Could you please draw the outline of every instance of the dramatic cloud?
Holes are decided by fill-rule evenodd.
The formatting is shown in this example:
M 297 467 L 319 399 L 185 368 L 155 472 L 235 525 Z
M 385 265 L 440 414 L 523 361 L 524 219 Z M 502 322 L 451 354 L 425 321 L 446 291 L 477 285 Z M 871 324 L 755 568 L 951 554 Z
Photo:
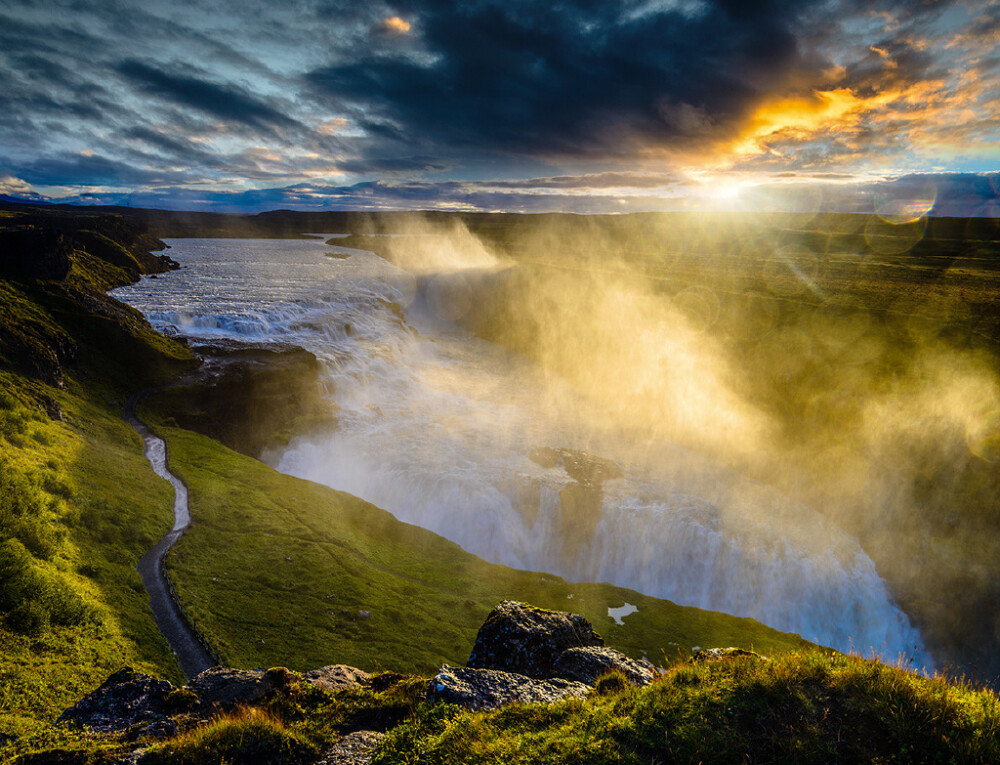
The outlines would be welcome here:
M 851 209 L 867 204 L 867 185 L 914 175 L 955 173 L 955 210 L 995 210 L 997 189 L 977 181 L 1000 163 L 1000 8 L 979 0 L 902 2 L 847 0 L 652 0 L 533 2 L 402 0 L 361 4 L 344 0 L 295 0 L 281 5 L 257 0 L 151 0 L 140 5 L 81 0 L 0 0 L 0 175 L 28 185 L 22 193 L 71 198 L 151 199 L 212 207 L 401 205 L 506 209 L 631 210 L 774 199 L 808 184 Z
M 277 134 L 283 129 L 296 129 L 300 127 L 296 121 L 247 93 L 234 88 L 229 88 L 188 75 L 168 73 L 134 60 L 127 60 L 120 63 L 117 68 L 120 73 L 138 86 L 141 91 L 152 97 L 170 99 L 182 106 L 191 108 L 224 120 L 241 123 L 249 127 Z

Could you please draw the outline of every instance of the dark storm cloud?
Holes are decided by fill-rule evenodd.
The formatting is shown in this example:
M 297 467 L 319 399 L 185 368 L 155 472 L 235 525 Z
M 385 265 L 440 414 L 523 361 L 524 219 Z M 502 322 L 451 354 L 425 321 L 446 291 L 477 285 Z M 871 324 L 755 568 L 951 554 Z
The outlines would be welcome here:
M 548 4 L 525 2 L 479 3 L 402 2 L 393 8 L 412 24 L 413 43 L 393 53 L 390 45 L 350 62 L 317 68 L 305 75 L 309 84 L 332 104 L 350 105 L 363 111 L 371 122 L 401 128 L 410 141 L 430 137 L 442 144 L 537 153 L 632 153 L 633 141 L 658 143 L 703 137 L 705 132 L 732 126 L 765 93 L 802 61 L 796 43 L 797 18 L 810 3 L 709 1 L 690 10 L 668 4 L 630 15 L 623 3 L 598 3 L 585 0 Z
M 8 169 L 19 178 L 31 184 L 43 186 L 64 184 L 67 179 L 88 179 L 87 185 L 126 186 L 192 182 L 198 179 L 189 172 L 138 168 L 131 164 L 95 154 L 91 155 L 78 154 L 74 155 L 62 155 L 20 163 L 0 157 L 0 166 Z
M 281 128 L 300 128 L 300 124 L 280 111 L 233 86 L 224 86 L 186 74 L 170 73 L 135 60 L 125 60 L 117 66 L 119 72 L 150 95 L 171 100 L 179 104 L 228 121 L 234 121 L 259 130 L 273 132 Z

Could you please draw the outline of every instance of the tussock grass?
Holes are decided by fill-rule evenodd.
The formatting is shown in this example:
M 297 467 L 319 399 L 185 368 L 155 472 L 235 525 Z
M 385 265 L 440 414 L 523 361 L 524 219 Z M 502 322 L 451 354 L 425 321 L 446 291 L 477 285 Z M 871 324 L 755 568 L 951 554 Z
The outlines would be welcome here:
M 572 700 L 549 706 L 513 706 L 482 715 L 445 707 L 426 708 L 391 733 L 375 762 L 381 765 L 401 763 L 651 763 L 871 763 L 875 762 L 982 763 L 1000 760 L 1000 706 L 993 692 L 911 673 L 873 661 L 812 650 L 779 655 L 770 661 L 746 656 L 677 665 L 646 689 L 607 688 L 584 701 Z
M 315 745 L 291 730 L 276 716 L 264 710 L 247 708 L 214 719 L 208 723 L 175 737 L 165 744 L 154 747 L 145 758 L 152 765 L 197 765 L 201 763 L 226 763 L 230 765 L 256 765 L 260 763 L 287 764 L 313 762 L 318 752 Z

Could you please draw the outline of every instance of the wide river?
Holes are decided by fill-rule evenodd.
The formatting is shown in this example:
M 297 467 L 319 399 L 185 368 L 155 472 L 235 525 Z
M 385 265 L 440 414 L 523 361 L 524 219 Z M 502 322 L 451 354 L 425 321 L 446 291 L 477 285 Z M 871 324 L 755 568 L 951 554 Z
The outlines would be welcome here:
M 876 653 L 892 661 L 905 654 L 917 667 L 933 666 L 919 634 L 893 600 L 869 557 L 853 539 L 820 514 L 672 443 L 657 444 L 655 462 L 637 455 L 624 434 L 592 426 L 593 402 L 517 355 L 473 337 L 425 308 L 413 276 L 371 253 L 350 250 L 350 257 L 331 258 L 323 240 L 170 240 L 170 253 L 184 268 L 113 291 L 113 295 L 142 311 L 157 329 L 186 336 L 195 342 L 220 338 L 296 344 L 314 353 L 323 365 L 327 397 L 336 411 L 337 430 L 303 435 L 266 460 L 281 471 L 350 492 L 388 510 L 401 519 L 435 531 L 485 559 L 523 569 L 553 572 L 574 581 L 606 581 L 683 604 L 745 616 L 839 650 Z M 575 461 L 608 480 L 576 483 L 566 465 Z

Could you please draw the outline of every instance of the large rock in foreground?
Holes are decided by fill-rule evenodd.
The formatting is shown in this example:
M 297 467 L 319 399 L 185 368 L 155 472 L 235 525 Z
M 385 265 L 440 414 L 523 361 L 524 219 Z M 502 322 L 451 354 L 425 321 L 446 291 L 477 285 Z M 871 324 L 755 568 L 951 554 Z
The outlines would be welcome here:
M 536 678 L 548 678 L 556 676 L 553 667 L 566 649 L 590 646 L 603 646 L 603 640 L 584 617 L 571 613 L 550 611 L 514 601 L 502 601 L 490 614 L 478 633 L 476 641 L 467 664 L 470 668 L 502 670 Z
M 167 696 L 175 689 L 170 683 L 135 671 L 126 667 L 114 673 L 98 688 L 61 714 L 56 722 L 68 722 L 80 725 L 94 733 L 115 733 L 127 730 L 139 724 L 166 724 L 175 731 L 176 727 L 169 719 L 170 710 Z
M 468 668 L 455 668 L 445 665 L 429 684 L 428 693 L 430 698 L 460 705 L 472 710 L 486 711 L 510 703 L 554 702 L 568 697 L 583 698 L 593 690 L 585 684 L 559 678 L 542 680 L 527 677 L 521 674 L 495 670 Z
M 202 701 L 228 708 L 238 705 L 254 704 L 277 692 L 286 690 L 296 676 L 284 667 L 274 668 L 266 671 L 254 670 L 244 670 L 220 666 L 211 668 L 201 673 L 191 680 L 188 687 L 198 695 Z
M 651 662 L 633 659 L 615 649 L 605 647 L 590 646 L 566 649 L 555 664 L 554 671 L 556 676 L 584 683 L 593 686 L 601 676 L 612 671 L 620 671 L 634 686 L 646 686 L 656 677 L 656 671 Z

